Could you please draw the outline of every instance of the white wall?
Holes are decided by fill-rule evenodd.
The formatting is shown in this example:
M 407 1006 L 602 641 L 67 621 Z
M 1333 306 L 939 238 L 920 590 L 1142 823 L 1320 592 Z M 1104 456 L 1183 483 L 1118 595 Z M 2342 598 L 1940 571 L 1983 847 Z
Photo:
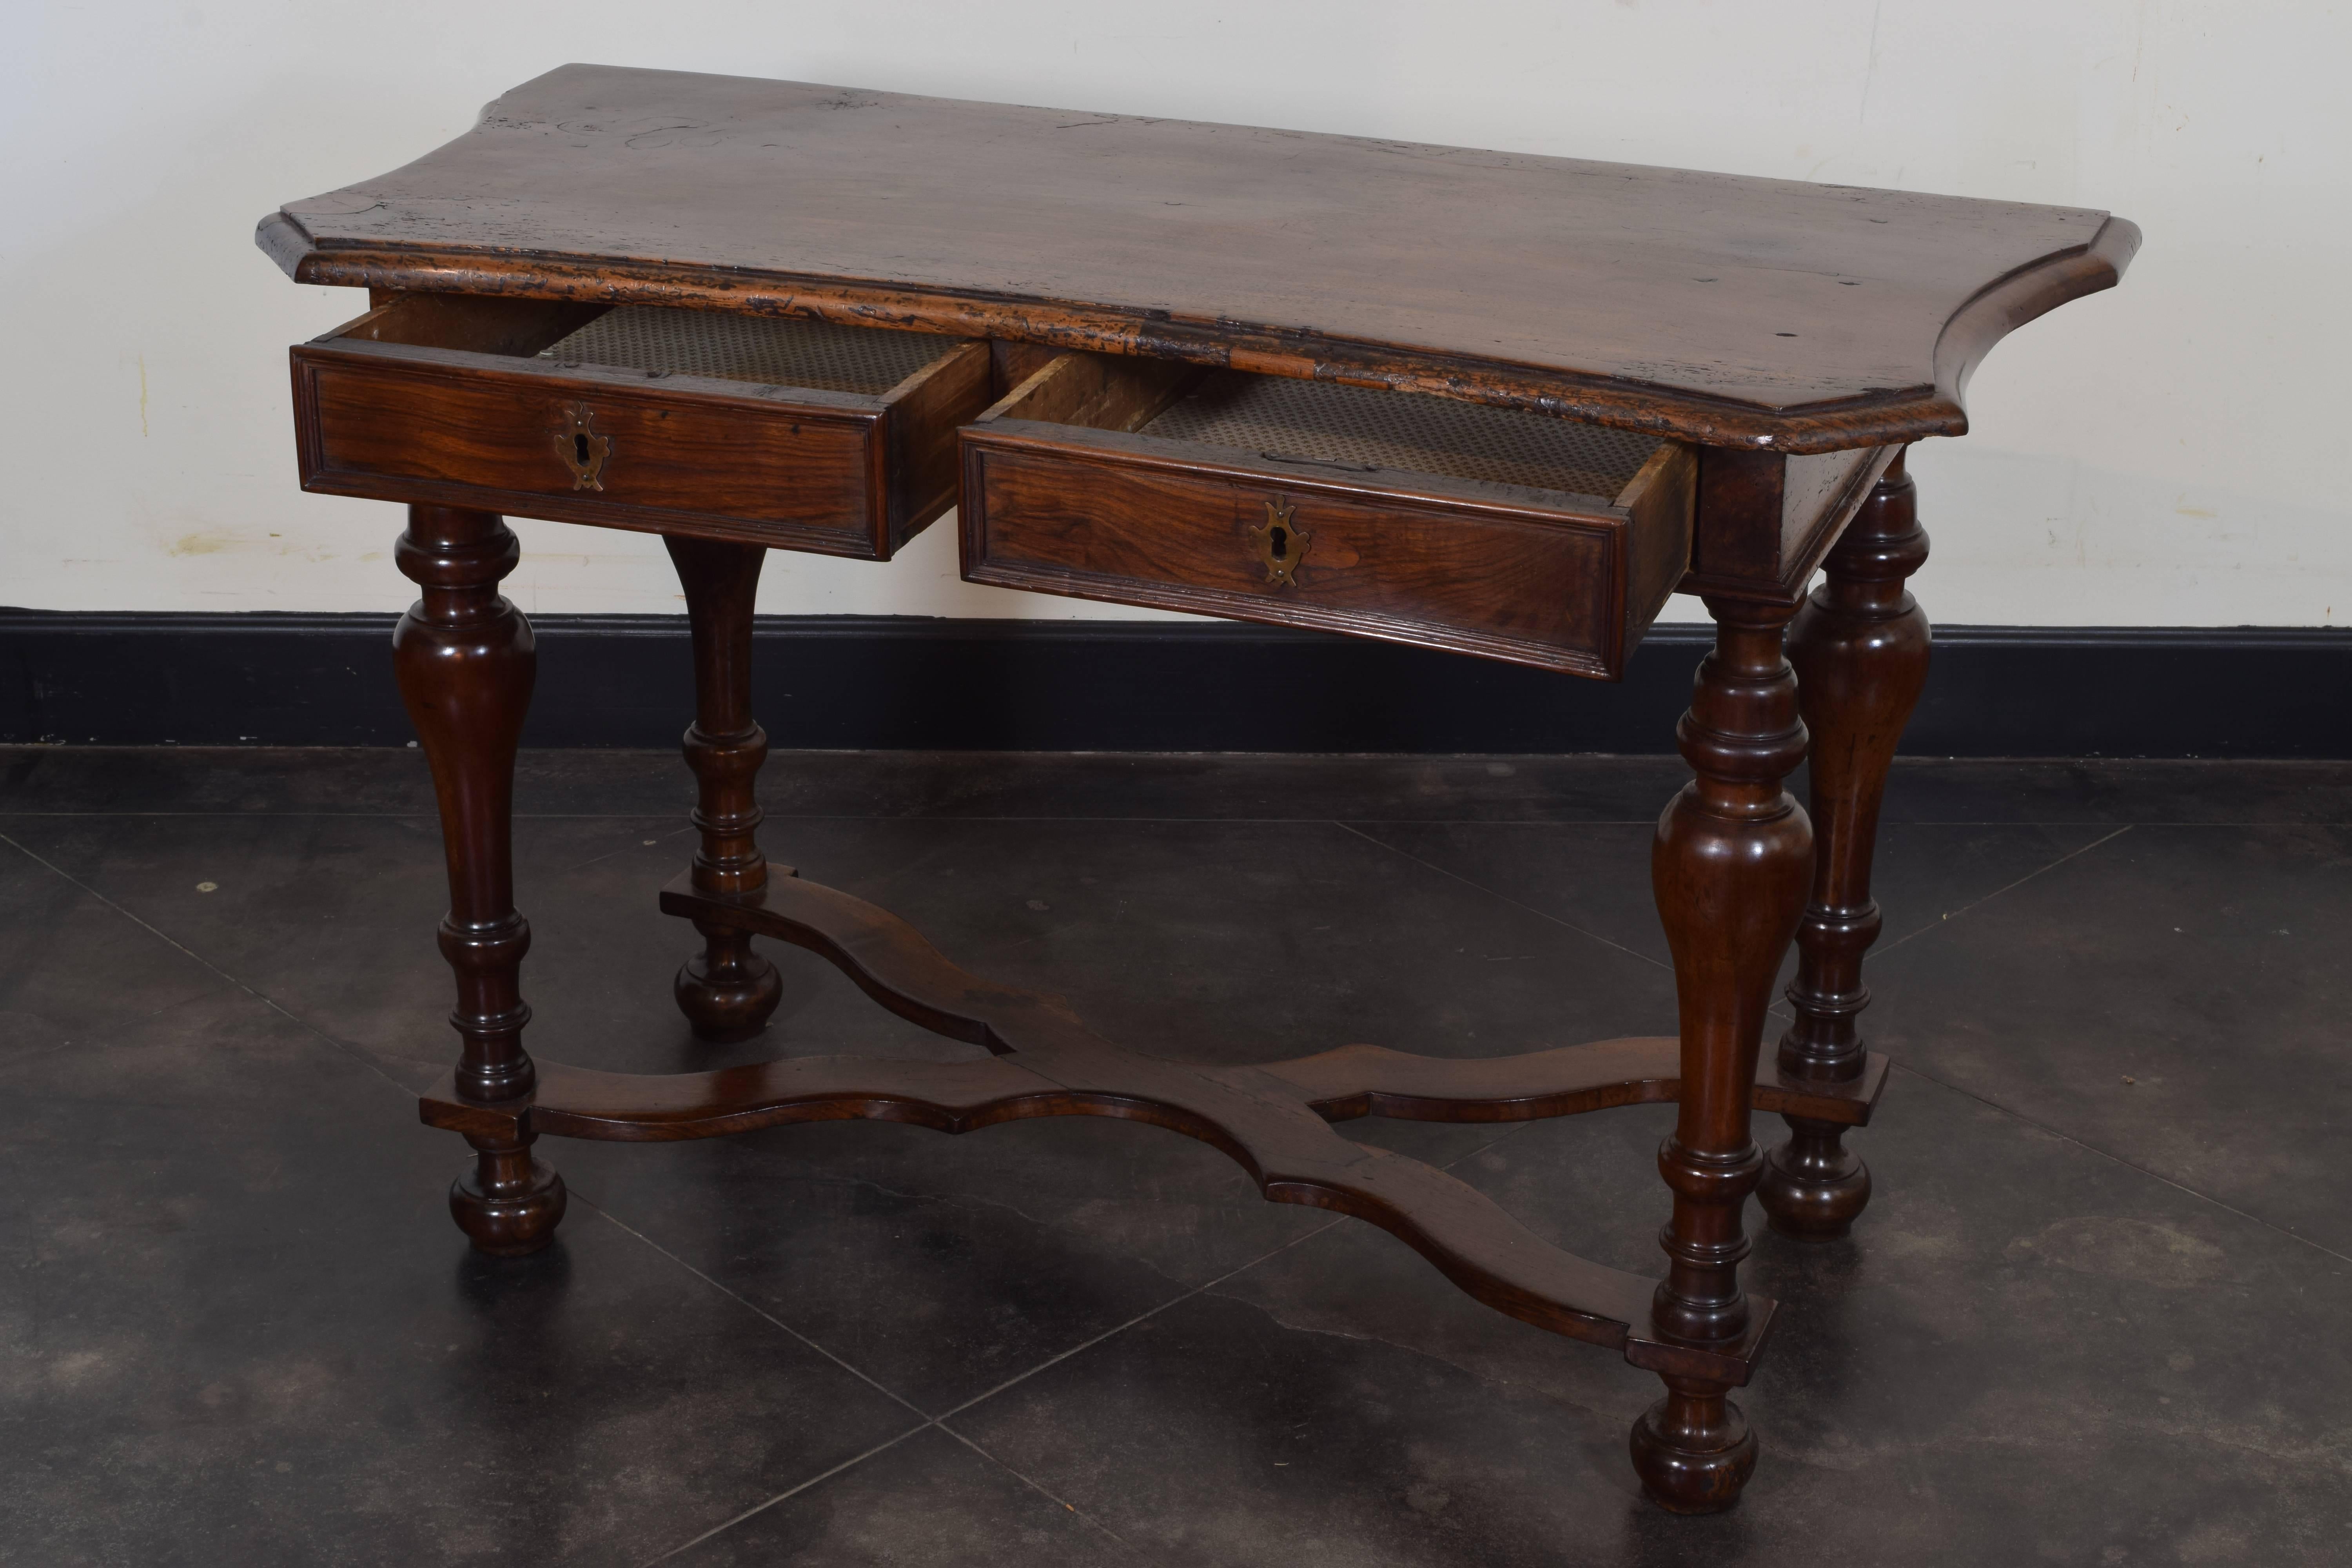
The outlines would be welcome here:
M 2110 208 L 2141 223 L 2147 245 L 2121 289 L 2069 306 L 1996 350 L 1970 390 L 1976 433 L 1914 454 L 1937 555 L 1916 585 L 1937 620 L 1970 623 L 2305 625 L 2352 622 L 2352 506 L 2334 480 L 2343 465 L 2352 146 L 2352 5 L 2257 0 L 129 0 L 88 5 L 16 0 L 0 24 L 0 605 L 87 609 L 395 609 L 411 595 L 389 562 L 396 510 L 296 489 L 283 349 L 358 311 L 359 295 L 292 286 L 249 243 L 253 221 L 280 203 L 382 173 L 465 131 L 481 102 L 556 63 L 577 58 L 1354 133 Z M 936 525 L 893 566 L 773 556 L 761 605 L 773 612 L 1072 616 L 1142 614 L 966 586 L 955 579 L 952 525 Z M 529 611 L 676 609 L 657 540 L 525 521 L 526 559 L 508 590 Z

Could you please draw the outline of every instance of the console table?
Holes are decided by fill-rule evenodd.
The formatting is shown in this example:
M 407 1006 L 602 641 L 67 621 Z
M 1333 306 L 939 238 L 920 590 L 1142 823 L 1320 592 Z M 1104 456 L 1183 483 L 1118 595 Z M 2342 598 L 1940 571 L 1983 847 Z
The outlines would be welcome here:
M 1881 926 L 1868 887 L 1882 783 L 1928 664 L 1929 626 L 1905 587 L 1927 555 L 1903 449 L 1967 429 L 1960 395 L 1979 358 L 2010 329 L 2120 278 L 2139 233 L 2105 213 L 722 77 L 571 65 L 514 89 L 459 140 L 401 169 L 266 216 L 257 240 L 297 281 L 370 289 L 369 312 L 291 353 L 303 487 L 407 504 L 397 563 L 423 592 L 394 636 L 398 680 L 436 785 L 452 899 L 438 941 L 456 974 L 459 1062 L 420 1107 L 477 1152 L 449 1204 L 475 1247 L 520 1255 L 550 1242 L 566 1202 L 539 1138 L 678 1141 L 814 1119 L 884 1118 L 960 1133 L 1020 1117 L 1095 1114 L 1171 1127 L 1230 1154 L 1273 1200 L 1328 1207 L 1386 1227 L 1480 1301 L 1538 1327 L 1616 1350 L 1665 1384 L 1630 1439 L 1648 1494 L 1680 1512 L 1729 1507 L 1754 1467 L 1757 1442 L 1727 1393 L 1750 1378 L 1775 1310 L 1738 1284 L 1748 1194 L 1790 1237 L 1843 1236 L 1871 1190 L 1843 1134 L 1870 1120 L 1886 1063 L 1863 1047 L 1861 960 Z M 971 581 L 1378 637 L 1614 679 L 1670 593 L 1700 595 L 1718 630 L 1676 737 L 1695 775 L 1659 819 L 1653 882 L 1677 974 L 1679 1033 L 1456 1061 L 1357 1044 L 1241 1070 L 1137 1056 L 1097 1036 L 1061 1002 L 968 973 L 893 915 L 763 858 L 753 781 L 768 748 L 747 688 L 755 583 L 770 547 L 881 560 L 953 505 Z M 885 1008 L 977 1049 L 961 1063 L 805 1057 L 698 1073 L 638 1077 L 532 1061 L 518 973 L 530 939 L 511 891 L 510 773 L 535 669 L 531 628 L 498 590 L 520 549 L 501 513 L 661 533 L 691 611 L 699 852 L 659 899 L 699 934 L 675 991 L 698 1036 L 740 1042 L 762 1029 L 781 988 L 754 936 L 820 952 Z M 1596 1266 L 1544 1243 L 1464 1182 L 1333 1130 L 1363 1115 L 1495 1122 L 1662 1101 L 1680 1107 L 1658 1163 L 1671 1197 L 1663 1280 Z M 1771 984 L 1794 940 L 1793 1027 L 1759 1061 Z M 1750 1140 L 1751 1110 L 1780 1113 L 1790 1131 L 1768 1155 Z M 1781 786 L 1811 748 L 1811 815 Z

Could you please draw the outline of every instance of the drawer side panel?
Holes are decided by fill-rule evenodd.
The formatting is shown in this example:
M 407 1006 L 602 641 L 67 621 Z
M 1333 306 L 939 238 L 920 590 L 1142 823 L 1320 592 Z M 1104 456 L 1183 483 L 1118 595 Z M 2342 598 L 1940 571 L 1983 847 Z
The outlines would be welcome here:
M 889 458 L 890 540 L 893 551 L 954 504 L 957 484 L 957 433 L 960 426 L 978 416 L 993 398 L 992 359 L 987 344 L 973 342 L 927 368 L 914 384 L 898 389 L 892 396 L 888 427 Z

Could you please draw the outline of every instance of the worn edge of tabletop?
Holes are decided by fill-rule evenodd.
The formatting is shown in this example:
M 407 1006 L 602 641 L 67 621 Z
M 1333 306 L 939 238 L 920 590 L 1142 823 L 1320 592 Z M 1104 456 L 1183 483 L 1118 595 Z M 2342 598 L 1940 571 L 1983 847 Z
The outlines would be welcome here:
M 2137 225 L 2109 215 L 2086 243 L 2045 254 L 1985 284 L 1944 321 L 1932 353 L 1933 384 L 1777 406 L 1616 374 L 1578 372 L 1388 342 L 1105 302 L 972 289 L 931 289 L 847 276 L 457 244 L 320 239 L 283 208 L 259 220 L 255 243 L 297 282 L 382 289 L 680 306 L 1034 342 L 1053 347 L 1181 361 L 1258 374 L 1433 395 L 1471 403 L 1534 411 L 1707 446 L 1814 454 L 1966 434 L 1963 391 L 1977 364 L 2008 332 L 2071 300 L 2116 286 L 2142 242 Z

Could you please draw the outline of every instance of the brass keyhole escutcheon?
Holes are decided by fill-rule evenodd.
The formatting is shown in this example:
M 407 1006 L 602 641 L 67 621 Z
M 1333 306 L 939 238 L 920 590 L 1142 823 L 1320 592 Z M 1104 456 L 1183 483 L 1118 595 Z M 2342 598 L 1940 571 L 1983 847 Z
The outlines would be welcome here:
M 602 490 L 601 474 L 612 450 L 612 438 L 593 429 L 593 411 L 585 405 L 571 405 L 563 410 L 564 421 L 553 438 L 557 452 L 574 478 L 573 489 Z
M 1307 552 L 1311 536 L 1297 528 L 1293 521 L 1295 504 L 1271 500 L 1266 501 L 1266 521 L 1263 526 L 1253 526 L 1247 531 L 1256 546 L 1258 557 L 1266 567 L 1268 582 L 1278 587 L 1294 584 L 1297 572 Z

